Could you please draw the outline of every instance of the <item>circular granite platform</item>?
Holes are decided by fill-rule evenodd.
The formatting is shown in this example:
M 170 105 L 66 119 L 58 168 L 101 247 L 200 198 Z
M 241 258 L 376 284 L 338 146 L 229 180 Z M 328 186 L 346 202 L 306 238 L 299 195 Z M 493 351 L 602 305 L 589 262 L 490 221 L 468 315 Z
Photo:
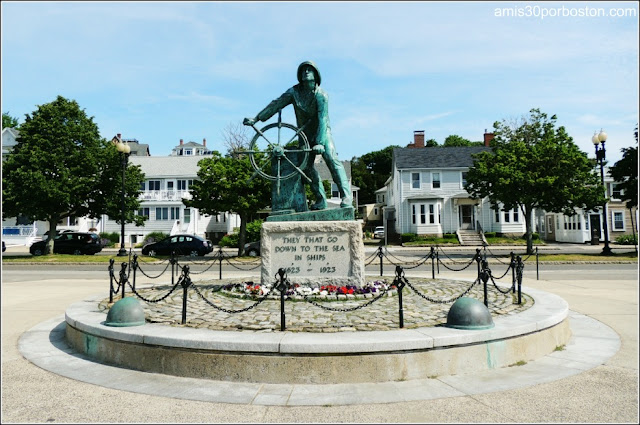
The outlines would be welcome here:
M 72 349 L 98 362 L 150 373 L 237 383 L 281 384 L 292 385 L 323 384 L 327 385 L 400 382 L 429 379 L 438 376 L 481 372 L 525 363 L 543 357 L 566 345 L 571 335 L 568 319 L 568 305 L 561 297 L 542 291 L 527 288 L 526 295 L 533 301 L 530 307 L 517 313 L 494 316 L 495 328 L 483 330 L 462 330 L 436 326 L 389 330 L 349 331 L 330 333 L 296 331 L 218 330 L 152 323 L 134 327 L 117 328 L 105 326 L 106 312 L 98 306 L 103 297 L 96 297 L 71 305 L 65 313 L 65 339 Z

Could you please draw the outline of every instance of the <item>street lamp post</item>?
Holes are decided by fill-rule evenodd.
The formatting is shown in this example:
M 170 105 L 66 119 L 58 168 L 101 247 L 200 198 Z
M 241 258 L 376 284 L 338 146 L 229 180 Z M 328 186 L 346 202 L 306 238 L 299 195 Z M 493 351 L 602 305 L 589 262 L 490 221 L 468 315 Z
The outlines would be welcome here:
M 604 178 L 604 163 L 606 158 L 605 143 L 607 139 L 607 134 L 601 130 L 599 134 L 594 134 L 592 141 L 595 147 L 596 159 L 600 167 L 601 181 L 602 185 L 605 189 L 605 197 L 607 193 Z M 611 255 L 612 253 L 611 249 L 609 246 L 608 222 L 607 211 L 607 202 L 605 198 L 603 205 L 603 220 L 604 242 L 604 247 L 602 251 L 602 255 Z
M 122 174 L 121 213 L 121 241 L 120 248 L 116 256 L 126 256 L 127 252 L 125 248 L 125 176 L 128 159 L 130 152 L 130 146 L 119 141 L 115 144 L 117 149 L 121 155 Z

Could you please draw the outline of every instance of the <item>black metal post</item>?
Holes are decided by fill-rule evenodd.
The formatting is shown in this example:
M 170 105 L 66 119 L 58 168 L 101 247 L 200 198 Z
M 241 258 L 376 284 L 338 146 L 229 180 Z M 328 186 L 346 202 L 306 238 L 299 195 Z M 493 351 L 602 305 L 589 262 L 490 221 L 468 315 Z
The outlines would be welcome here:
M 439 261 L 439 251 L 436 250 L 436 261 L 437 273 L 440 274 Z
M 222 280 L 222 266 L 223 254 L 222 247 L 219 247 L 219 253 L 218 251 L 219 257 L 219 279 Z
M 281 325 L 280 330 L 283 331 L 286 329 L 285 322 L 286 318 L 285 311 L 285 292 L 288 286 L 286 280 L 286 270 L 280 267 L 277 273 L 279 277 L 276 285 L 276 289 L 278 289 L 280 293 L 280 303 Z
M 380 260 L 380 276 L 383 276 L 383 254 L 381 245 L 378 249 L 378 256 Z
M 521 302 L 521 290 L 522 280 L 523 270 L 524 264 L 523 266 L 522 260 L 520 256 L 517 256 L 517 260 L 518 274 L 517 272 L 518 280 L 518 303 L 520 306 Z
M 539 256 L 538 247 L 536 247 L 536 276 L 537 276 L 536 280 L 539 280 Z
M 434 246 L 430 247 L 431 251 L 430 256 L 431 256 L 432 264 L 432 279 L 435 279 L 435 259 Z
M 516 268 L 515 255 L 512 250 L 510 253 L 510 266 L 512 270 L 512 293 L 515 294 L 516 290 Z
M 602 206 L 603 210 L 603 220 L 604 242 L 604 247 L 601 254 L 604 255 L 611 255 L 612 251 L 609 245 L 608 223 L 607 208 L 607 203 L 606 198 Z M 605 141 L 601 141 L 602 145 L 599 149 L 599 145 L 595 145 L 596 154 L 596 158 L 598 162 L 600 167 L 601 181 L 603 188 L 605 188 L 605 198 L 607 194 L 604 178 L 604 162 L 606 158 Z
M 484 303 L 487 308 L 488 306 L 488 290 L 487 286 L 489 278 L 488 266 L 488 262 L 486 260 L 482 260 L 482 266 L 483 270 L 482 273 L 483 287 Z
M 128 264 L 123 262 L 121 266 L 120 276 L 120 280 L 122 287 L 122 292 L 121 297 L 124 298 L 125 296 L 125 288 L 127 280 L 126 269 Z
M 189 275 L 189 266 L 185 265 L 182 270 L 183 270 L 183 278 L 182 282 L 183 290 L 182 316 L 182 325 L 186 324 L 187 304 L 187 296 L 188 288 L 191 282 Z
M 477 263 L 478 279 L 482 278 L 481 277 L 481 262 L 480 249 L 476 249 L 476 252 L 475 259 Z
M 113 303 L 113 295 L 114 291 L 113 289 L 114 269 L 114 259 L 110 259 L 109 262 L 109 266 L 108 268 L 110 279 L 109 302 L 109 303 Z
M 133 269 L 133 275 L 132 286 L 133 290 L 135 290 L 136 282 L 136 272 L 138 267 L 137 258 L 138 258 L 137 254 L 134 254 L 133 257 L 132 267 Z
M 119 250 L 116 256 L 126 256 L 127 252 L 125 248 L 125 188 L 126 168 L 128 160 L 128 153 L 120 152 L 122 160 L 122 182 L 121 205 L 121 245 Z
M 398 293 L 399 311 L 399 327 L 402 328 L 404 327 L 403 308 L 403 304 L 402 291 L 405 285 L 403 278 L 404 274 L 403 268 L 400 266 L 396 266 L 396 277 L 394 281 L 396 285 Z

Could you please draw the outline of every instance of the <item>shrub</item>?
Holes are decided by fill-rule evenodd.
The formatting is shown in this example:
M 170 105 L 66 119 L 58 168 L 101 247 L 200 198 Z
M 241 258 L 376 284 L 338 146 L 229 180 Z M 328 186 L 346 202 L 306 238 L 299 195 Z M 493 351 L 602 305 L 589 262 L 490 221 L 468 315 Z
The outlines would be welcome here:
M 623 245 L 633 245 L 638 243 L 636 235 L 623 235 L 619 236 L 615 239 L 616 243 Z
M 453 239 L 457 240 L 457 235 L 454 233 L 445 233 L 444 235 L 443 233 L 443 238 L 446 239 Z
M 412 233 L 404 233 L 401 235 L 401 239 L 403 243 L 408 242 L 412 242 L 416 240 L 417 239 L 417 235 Z
M 246 242 L 250 242 L 259 241 L 261 237 L 261 229 L 263 220 L 257 218 L 256 220 L 249 222 L 246 227 Z M 236 245 L 237 247 L 237 242 Z
M 152 232 L 146 235 L 142 243 L 144 245 L 143 246 L 149 243 L 151 243 L 159 241 L 169 236 L 169 235 L 163 232 L 157 231 L 156 232 Z
M 532 232 L 532 241 L 539 240 L 540 238 L 539 234 L 534 232 L 533 234 Z M 522 239 L 526 239 L 526 234 L 525 232 L 522 236 Z
M 99 234 L 100 240 L 101 238 L 101 243 L 103 247 L 111 247 L 120 242 L 120 234 L 116 232 L 104 232 Z
M 237 232 L 232 234 L 228 234 L 222 237 L 218 244 L 221 247 L 228 247 L 237 248 L 239 240 L 238 239 L 239 236 Z
M 485 237 L 488 238 L 493 238 L 497 236 L 497 233 L 495 232 L 484 232 Z

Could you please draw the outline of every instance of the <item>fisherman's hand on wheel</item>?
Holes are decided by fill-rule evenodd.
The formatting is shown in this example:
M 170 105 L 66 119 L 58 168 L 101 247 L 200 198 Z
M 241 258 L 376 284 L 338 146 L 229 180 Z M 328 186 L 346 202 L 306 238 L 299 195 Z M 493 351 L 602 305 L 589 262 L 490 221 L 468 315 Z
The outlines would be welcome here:
M 257 120 L 254 118 L 246 118 L 243 120 L 243 124 L 247 126 L 251 126 L 255 124 Z
M 325 151 L 325 149 L 323 145 L 317 145 L 313 146 L 313 151 L 318 154 L 323 154 Z

